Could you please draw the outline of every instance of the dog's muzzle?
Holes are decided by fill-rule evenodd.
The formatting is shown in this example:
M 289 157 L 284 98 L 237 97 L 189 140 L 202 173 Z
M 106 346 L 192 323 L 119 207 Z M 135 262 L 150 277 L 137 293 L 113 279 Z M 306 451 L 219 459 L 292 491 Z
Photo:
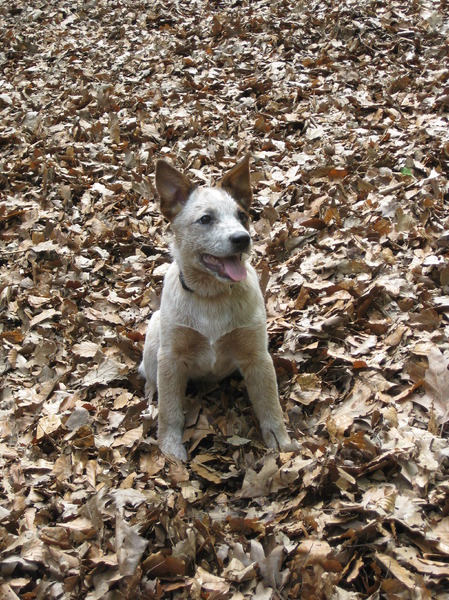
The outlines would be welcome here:
M 247 275 L 246 268 L 242 260 L 243 253 L 248 252 L 251 246 L 251 238 L 247 232 L 238 232 L 230 235 L 229 240 L 235 251 L 227 256 L 216 256 L 209 254 L 202 254 L 201 259 L 203 266 L 217 275 L 221 278 L 233 282 L 238 282 L 244 280 Z
M 250 235 L 246 232 L 239 232 L 231 235 L 230 240 L 232 244 L 237 252 L 244 252 L 248 251 L 250 247 L 251 241 Z

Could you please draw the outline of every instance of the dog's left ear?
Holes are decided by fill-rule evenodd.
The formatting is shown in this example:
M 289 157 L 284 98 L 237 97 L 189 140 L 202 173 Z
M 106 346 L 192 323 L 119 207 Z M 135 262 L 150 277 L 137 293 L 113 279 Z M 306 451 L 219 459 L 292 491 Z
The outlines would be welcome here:
M 221 187 L 229 193 L 242 207 L 247 212 L 252 202 L 252 196 L 249 165 L 250 159 L 250 154 L 248 154 L 221 179 L 220 183 Z

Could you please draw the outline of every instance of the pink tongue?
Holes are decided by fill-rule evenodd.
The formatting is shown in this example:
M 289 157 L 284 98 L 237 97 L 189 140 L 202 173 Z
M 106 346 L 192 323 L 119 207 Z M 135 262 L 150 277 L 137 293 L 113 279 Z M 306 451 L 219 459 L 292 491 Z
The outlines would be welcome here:
M 247 275 L 246 269 L 242 263 L 237 256 L 233 256 L 229 257 L 223 258 L 223 263 L 224 269 L 228 276 L 234 281 L 240 281 L 245 279 Z

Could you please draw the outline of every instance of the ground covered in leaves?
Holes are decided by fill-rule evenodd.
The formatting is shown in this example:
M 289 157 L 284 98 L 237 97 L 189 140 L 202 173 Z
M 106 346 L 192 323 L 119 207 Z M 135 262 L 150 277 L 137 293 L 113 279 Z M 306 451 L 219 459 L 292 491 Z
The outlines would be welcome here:
M 1 4 L 0 93 L 0 416 L 0 594 L 2 598 L 121 599 L 155 598 L 254 599 L 446 598 L 449 581 L 449 448 L 448 441 L 449 211 L 449 10 L 445 0 L 256 1 L 15 1 Z M 273 454 L 264 448 L 241 381 L 234 377 L 200 399 L 193 393 L 185 436 L 190 459 L 186 466 L 162 457 L 155 442 L 156 418 L 142 422 L 143 388 L 137 373 L 148 316 L 156 309 L 169 257 L 167 227 L 158 210 L 153 180 L 155 158 L 164 156 L 201 183 L 216 179 L 250 150 L 256 199 L 253 209 L 254 259 L 266 294 L 270 342 L 289 431 L 302 443 L 299 453 Z

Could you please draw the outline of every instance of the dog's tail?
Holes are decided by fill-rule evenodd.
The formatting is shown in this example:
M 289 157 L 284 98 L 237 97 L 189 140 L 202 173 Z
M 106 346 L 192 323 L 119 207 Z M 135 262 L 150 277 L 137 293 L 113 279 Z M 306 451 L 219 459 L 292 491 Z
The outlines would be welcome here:
M 138 372 L 141 377 L 146 380 L 146 376 L 144 366 L 144 361 L 142 360 L 137 370 L 138 370 Z

